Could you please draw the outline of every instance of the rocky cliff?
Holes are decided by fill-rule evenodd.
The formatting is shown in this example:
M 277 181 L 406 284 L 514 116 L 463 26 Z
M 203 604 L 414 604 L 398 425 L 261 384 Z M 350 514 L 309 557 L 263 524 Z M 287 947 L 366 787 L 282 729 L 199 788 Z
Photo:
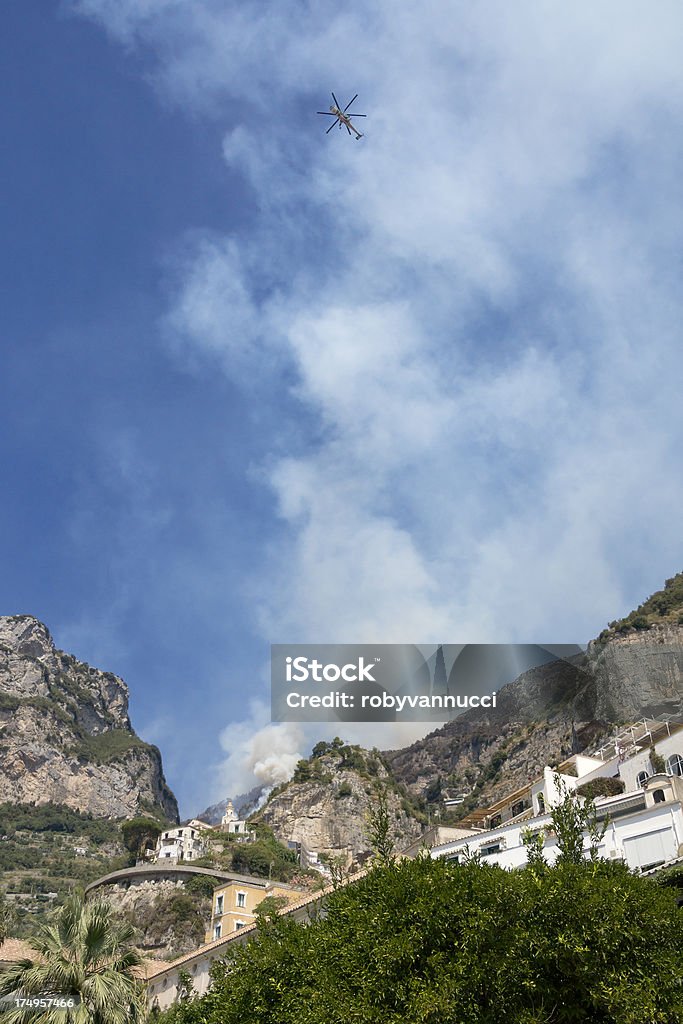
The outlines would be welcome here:
M 683 717 L 683 625 L 661 622 L 625 633 L 615 635 L 606 641 L 594 641 L 589 647 L 589 662 L 594 679 L 592 688 L 585 694 L 594 715 L 616 722 L 622 722 L 641 717 Z
M 159 750 L 136 737 L 128 716 L 128 691 L 124 682 L 115 675 L 95 669 L 56 649 L 47 627 L 31 616 L 0 617 L 0 802 L 61 804 L 102 817 L 131 817 L 140 812 L 156 811 L 171 821 L 178 821 L 178 805 L 164 778 Z
M 350 859 L 357 862 L 372 850 L 368 835 L 370 814 L 376 805 L 378 784 L 386 792 L 392 834 L 397 849 L 407 845 L 421 834 L 421 825 L 413 815 L 413 809 L 401 793 L 377 754 L 357 747 L 319 743 L 310 760 L 300 762 L 293 780 L 273 793 L 268 801 L 255 817 L 269 825 L 281 842 L 295 841 L 314 851 L 334 857 L 350 855 Z

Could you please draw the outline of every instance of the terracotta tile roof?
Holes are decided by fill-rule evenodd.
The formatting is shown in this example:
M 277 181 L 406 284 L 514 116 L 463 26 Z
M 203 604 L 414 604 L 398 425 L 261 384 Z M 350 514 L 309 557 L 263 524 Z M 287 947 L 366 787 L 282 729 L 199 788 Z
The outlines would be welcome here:
M 147 980 L 154 975 L 162 972 L 171 966 L 171 962 L 158 959 L 145 959 L 140 967 L 135 969 L 134 972 L 137 977 Z
M 7 938 L 0 946 L 0 963 L 8 963 L 26 959 L 37 960 L 41 955 L 23 939 Z M 134 971 L 137 977 L 147 980 L 153 973 L 157 973 L 171 966 L 170 962 L 156 959 L 146 959 L 139 968 Z

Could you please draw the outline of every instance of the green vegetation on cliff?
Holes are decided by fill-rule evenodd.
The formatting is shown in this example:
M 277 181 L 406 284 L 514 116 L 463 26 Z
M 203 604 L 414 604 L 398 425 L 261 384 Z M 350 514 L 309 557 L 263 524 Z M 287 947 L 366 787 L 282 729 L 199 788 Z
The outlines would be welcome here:
M 683 625 L 683 571 L 666 581 L 663 589 L 652 595 L 636 609 L 624 618 L 610 622 L 608 628 L 602 631 L 598 639 L 607 640 L 613 636 L 639 630 L 646 630 L 655 625 Z
M 337 736 L 331 741 L 320 741 L 315 744 L 309 757 L 298 762 L 291 780 L 274 788 L 269 795 L 266 806 L 293 784 L 302 783 L 332 784 L 339 773 L 351 771 L 364 781 L 366 794 L 374 793 L 379 783 L 384 790 L 394 793 L 399 800 L 403 814 L 427 825 L 426 801 L 415 797 L 396 777 L 387 760 L 378 749 L 367 750 L 356 744 L 347 744 Z M 335 798 L 340 800 L 351 795 L 352 790 L 348 782 L 342 782 L 336 792 Z
M 193 862 L 196 866 L 212 868 L 284 881 L 288 881 L 301 872 L 299 865 L 297 853 L 277 840 L 272 830 L 265 824 L 257 822 L 250 825 L 251 830 L 256 836 L 256 840 L 249 842 L 241 841 L 239 837 L 215 830 L 209 837 L 210 843 L 209 853 Z
M 50 910 L 61 903 L 74 889 L 83 887 L 102 875 L 126 865 L 128 860 L 122 847 L 119 823 L 76 811 L 66 805 L 48 804 L 43 805 L 0 803 L 0 869 L 7 906 L 12 910 L 12 934 L 19 937 L 34 934 Z

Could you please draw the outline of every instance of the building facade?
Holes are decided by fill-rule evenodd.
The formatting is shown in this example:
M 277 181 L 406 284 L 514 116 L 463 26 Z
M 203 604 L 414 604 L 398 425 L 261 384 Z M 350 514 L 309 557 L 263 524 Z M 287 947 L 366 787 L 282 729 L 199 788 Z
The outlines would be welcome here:
M 157 842 L 155 853 L 156 862 L 167 860 L 173 863 L 195 860 L 203 856 L 207 852 L 207 847 L 202 837 L 203 832 L 210 829 L 210 826 L 193 819 L 189 824 L 174 827 L 161 833 Z
M 256 910 L 262 900 L 270 896 L 283 898 L 288 903 L 301 897 L 301 891 L 282 883 L 244 876 L 218 886 L 213 892 L 212 915 L 210 929 L 206 936 L 207 942 L 222 938 L 251 924 L 256 920 Z
M 462 860 L 475 854 L 485 861 L 509 868 L 523 867 L 527 860 L 524 836 L 526 831 L 543 834 L 545 859 L 552 864 L 559 852 L 556 838 L 552 831 L 552 808 L 561 802 L 565 793 L 576 791 L 599 779 L 614 779 L 624 792 L 596 798 L 597 819 L 608 822 L 597 852 L 598 857 L 623 861 L 633 870 L 646 871 L 683 858 L 683 728 L 677 724 L 643 720 L 625 730 L 593 755 L 572 755 L 556 769 L 546 768 L 541 778 L 489 806 L 466 817 L 460 824 L 472 828 L 471 834 L 432 846 L 431 856 Z M 586 836 L 585 845 L 588 853 L 589 841 Z

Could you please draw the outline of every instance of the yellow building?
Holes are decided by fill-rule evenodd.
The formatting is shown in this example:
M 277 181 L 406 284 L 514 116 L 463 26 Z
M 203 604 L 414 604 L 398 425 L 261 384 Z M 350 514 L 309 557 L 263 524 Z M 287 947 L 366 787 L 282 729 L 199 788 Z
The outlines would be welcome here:
M 217 887 L 213 893 L 211 927 L 206 936 L 207 942 L 226 937 L 231 933 L 253 923 L 256 918 L 255 910 L 265 897 L 283 897 L 289 903 L 301 897 L 301 891 L 281 882 L 274 882 L 252 876 L 242 876 L 236 875 L 234 879 Z

